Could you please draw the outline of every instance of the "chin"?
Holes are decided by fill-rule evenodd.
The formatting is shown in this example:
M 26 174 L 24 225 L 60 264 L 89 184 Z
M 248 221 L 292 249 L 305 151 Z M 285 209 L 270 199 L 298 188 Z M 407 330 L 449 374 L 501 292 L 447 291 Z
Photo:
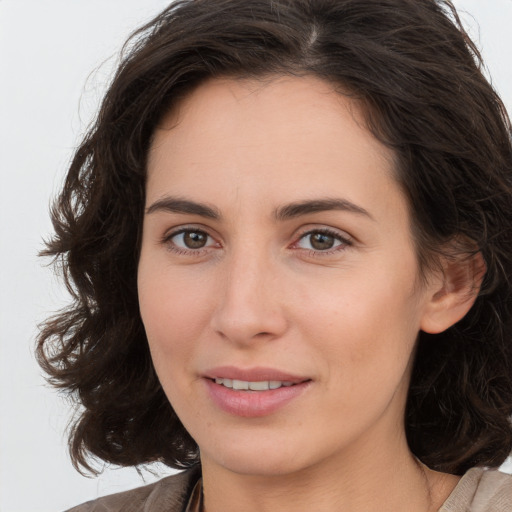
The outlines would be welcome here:
M 234 455 L 228 454 L 215 462 L 230 472 L 246 476 L 273 477 L 289 475 L 299 472 L 304 468 L 301 463 L 292 457 L 283 457 L 281 453 L 268 455 L 259 453 L 260 454 L 242 454 Z
M 274 439 L 258 439 L 258 434 L 254 433 L 244 439 L 242 435 L 237 439 L 230 438 L 230 443 L 226 445 L 220 441 L 212 445 L 210 440 L 208 448 L 200 450 L 202 461 L 207 460 L 213 464 L 222 467 L 231 472 L 242 475 L 249 475 L 265 477 L 291 475 L 321 462 L 327 457 L 323 457 L 318 453 L 308 453 L 307 447 L 311 444 L 310 440 L 293 439 L 289 436 L 278 436 Z

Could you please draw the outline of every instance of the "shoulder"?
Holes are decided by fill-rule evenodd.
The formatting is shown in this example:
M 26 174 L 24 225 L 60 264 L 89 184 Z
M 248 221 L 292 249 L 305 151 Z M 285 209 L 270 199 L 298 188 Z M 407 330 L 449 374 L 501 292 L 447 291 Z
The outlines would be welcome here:
M 190 495 L 195 484 L 200 477 L 200 468 L 194 468 L 165 478 L 152 484 L 140 487 L 127 491 L 99 498 L 74 507 L 66 512 L 181 512 Z
M 473 468 L 464 475 L 452 493 L 439 512 L 465 512 L 470 510 L 472 512 L 508 512 L 512 511 L 512 475 L 507 474 L 496 470 L 489 470 L 481 468 Z

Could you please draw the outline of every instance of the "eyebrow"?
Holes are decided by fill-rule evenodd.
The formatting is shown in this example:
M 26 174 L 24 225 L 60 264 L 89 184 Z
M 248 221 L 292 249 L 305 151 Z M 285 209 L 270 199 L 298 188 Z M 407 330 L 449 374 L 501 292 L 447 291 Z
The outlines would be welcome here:
M 146 210 L 146 214 L 150 214 L 161 211 L 175 213 L 192 214 L 211 219 L 217 220 L 221 218 L 221 214 L 215 207 L 181 198 L 167 196 L 152 203 Z
M 370 219 L 374 220 L 371 214 L 365 209 L 345 199 L 333 198 L 325 198 L 323 199 L 307 200 L 289 204 L 279 208 L 274 212 L 274 216 L 277 220 L 282 221 L 291 219 L 308 214 L 333 210 L 345 211 L 368 217 Z
M 332 210 L 345 211 L 365 216 L 374 220 L 371 214 L 365 209 L 345 199 L 335 198 L 321 198 L 323 199 L 306 200 L 285 205 L 276 209 L 273 214 L 274 218 L 279 221 L 285 221 L 305 215 Z M 150 214 L 161 211 L 166 212 L 198 215 L 209 219 L 218 220 L 222 217 L 219 210 L 213 206 L 177 197 L 166 196 L 154 202 L 146 210 L 146 214 Z

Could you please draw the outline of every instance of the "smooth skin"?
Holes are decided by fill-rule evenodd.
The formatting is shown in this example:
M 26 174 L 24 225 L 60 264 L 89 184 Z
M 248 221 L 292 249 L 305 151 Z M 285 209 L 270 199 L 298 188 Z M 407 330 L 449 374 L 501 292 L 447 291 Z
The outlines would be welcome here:
M 149 154 L 146 209 L 138 278 L 140 307 L 156 371 L 173 408 L 200 448 L 206 512 L 253 511 L 421 512 L 439 509 L 459 479 L 431 471 L 415 460 L 406 443 L 403 419 L 414 348 L 419 331 L 440 332 L 462 318 L 474 302 L 478 265 L 469 260 L 444 265 L 444 270 L 421 279 L 413 240 L 408 204 L 394 176 L 393 154 L 367 131 L 357 104 L 334 91 L 330 85 L 314 77 L 273 77 L 263 81 L 219 79 L 203 83 L 166 117 L 156 131 Z M 252 419 L 225 412 L 211 400 L 204 376 L 211 368 L 228 365 L 243 369 L 268 367 L 310 379 L 303 393 L 273 413 Z

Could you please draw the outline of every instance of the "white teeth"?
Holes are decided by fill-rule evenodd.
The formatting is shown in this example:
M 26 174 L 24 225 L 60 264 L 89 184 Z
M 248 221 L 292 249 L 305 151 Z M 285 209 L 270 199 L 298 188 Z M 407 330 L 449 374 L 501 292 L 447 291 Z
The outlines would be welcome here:
M 288 381 L 244 381 L 235 379 L 219 378 L 215 378 L 215 383 L 236 390 L 242 390 L 263 391 L 277 389 L 281 387 L 289 387 L 293 385 L 293 383 Z
M 249 382 L 249 389 L 252 390 L 257 391 L 261 391 L 268 390 L 269 388 L 269 382 L 267 381 L 264 381 L 260 382 Z
M 249 382 L 245 381 L 237 380 L 238 379 L 233 379 L 232 384 L 232 388 L 235 390 L 248 390 L 249 388 Z

